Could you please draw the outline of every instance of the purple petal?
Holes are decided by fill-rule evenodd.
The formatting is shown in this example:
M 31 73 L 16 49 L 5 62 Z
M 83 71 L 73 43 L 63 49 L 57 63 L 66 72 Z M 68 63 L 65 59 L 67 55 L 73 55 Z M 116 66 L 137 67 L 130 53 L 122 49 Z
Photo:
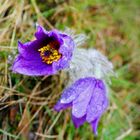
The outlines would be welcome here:
M 54 105 L 54 110 L 57 111 L 63 110 L 68 108 L 69 107 L 73 106 L 72 105 L 71 103 L 65 104 L 60 103 L 60 102 L 59 100 L 55 106 Z
M 60 101 L 62 103 L 70 103 L 77 97 L 79 93 L 76 92 L 75 85 L 72 85 L 72 86 L 64 90 L 64 92 L 62 94 Z
M 49 75 L 55 73 L 55 72 L 50 65 L 48 65 L 44 63 L 43 63 L 41 59 L 35 60 L 27 60 L 20 55 L 16 58 L 16 59 L 12 67 L 12 69 L 14 72 L 26 75 L 33 76 Z
M 30 59 L 35 60 L 40 58 L 40 53 L 38 51 L 39 48 L 42 47 L 40 42 L 37 40 L 33 40 L 35 41 L 31 41 L 23 44 L 19 41 L 18 44 L 18 50 L 21 56 L 25 58 L 27 59 L 25 60 L 32 60 Z
M 38 26 L 37 29 L 37 33 L 36 31 L 35 35 L 38 41 L 39 39 L 40 43 L 41 41 L 43 45 L 44 43 L 44 46 L 53 41 L 55 41 L 59 42 L 60 46 L 61 45 L 63 44 L 63 40 L 61 36 L 59 35 L 60 33 L 58 30 L 54 29 L 50 31 L 46 31 L 42 26 Z
M 48 36 L 53 38 L 51 39 L 57 40 L 61 46 L 64 42 L 63 39 L 60 35 L 60 31 L 59 31 L 55 29 L 54 29 L 48 33 Z
M 86 84 L 82 86 L 79 92 L 79 96 L 73 101 L 72 113 L 75 117 L 80 118 L 86 114 L 87 108 L 88 105 L 91 99 L 91 98 L 95 84 L 95 82 L 94 78 L 83 78 L 82 80 L 86 79 L 84 80 L 86 80 Z
M 63 43 L 59 50 L 59 52 L 68 57 L 71 57 L 73 51 L 75 46 L 74 42 L 71 37 L 63 34 L 62 34 L 59 36 L 63 39 Z
M 80 118 L 76 118 L 76 117 L 72 115 L 72 120 L 75 127 L 76 128 L 80 127 L 86 120 L 86 116 L 84 116 Z
M 38 25 L 37 28 L 37 32 L 36 30 L 35 37 L 39 40 L 43 40 L 47 37 L 48 31 L 45 30 L 42 26 Z
M 108 100 L 106 96 L 106 90 L 104 84 L 101 80 L 97 80 L 96 85 L 94 90 L 89 104 L 87 108 L 87 114 L 86 119 L 89 123 L 96 119 L 96 118 L 101 116 L 106 109 L 108 105 Z
M 73 51 L 75 46 L 74 42 L 71 37 L 68 36 L 63 34 L 58 34 L 60 35 L 56 37 L 61 39 L 59 39 L 59 42 L 61 42 L 60 46 L 59 51 L 62 55 L 61 59 L 57 62 L 55 62 L 53 63 L 53 67 L 59 70 L 66 68 L 70 67 L 69 66 L 70 61 L 72 58 Z
M 82 93 L 86 86 L 87 87 L 88 86 L 90 81 L 89 82 L 89 78 L 85 78 L 77 80 L 77 81 L 73 84 L 69 87 L 64 90 L 61 97 L 60 102 L 63 103 L 70 103 L 71 102 L 78 97 L 78 95 Z
M 97 129 L 99 120 L 101 118 L 98 118 L 96 119 L 90 123 L 92 127 L 92 129 L 95 135 L 98 135 Z

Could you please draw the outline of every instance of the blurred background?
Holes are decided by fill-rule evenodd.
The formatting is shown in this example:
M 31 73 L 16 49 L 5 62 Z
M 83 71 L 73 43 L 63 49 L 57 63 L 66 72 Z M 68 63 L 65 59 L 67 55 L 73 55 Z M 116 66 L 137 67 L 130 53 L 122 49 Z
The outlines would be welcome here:
M 62 140 L 140 140 L 140 60 L 140 0 L 0 0 L 0 139 L 5 140 L 19 139 L 28 140 L 47 140 L 51 139 Z M 78 33 L 85 33 L 88 37 L 87 43 L 81 47 L 86 48 L 90 47 L 97 49 L 107 56 L 114 66 L 115 71 L 119 78 L 111 78 L 112 82 L 109 93 L 110 105 L 108 109 L 102 117 L 99 124 L 98 130 L 99 136 L 95 137 L 91 130 L 90 125 L 86 123 L 78 129 L 75 129 L 72 123 L 69 109 L 59 113 L 53 111 L 53 107 L 67 83 L 69 78 L 66 74 L 61 72 L 54 76 L 36 77 L 30 77 L 12 73 L 10 68 L 17 53 L 17 41 L 26 42 L 34 39 L 35 26 L 36 22 L 43 26 L 48 30 L 55 28 L 62 30 L 66 27 L 72 28 Z

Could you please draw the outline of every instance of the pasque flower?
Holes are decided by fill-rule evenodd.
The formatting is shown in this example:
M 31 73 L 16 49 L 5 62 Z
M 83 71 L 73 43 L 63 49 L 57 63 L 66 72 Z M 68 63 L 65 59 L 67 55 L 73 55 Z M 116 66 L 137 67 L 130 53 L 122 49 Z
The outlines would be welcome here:
M 76 128 L 83 124 L 86 121 L 91 124 L 92 128 L 94 133 L 97 134 L 97 128 L 99 120 L 101 116 L 106 109 L 108 105 L 108 101 L 106 93 L 106 89 L 105 85 L 103 81 L 95 78 L 93 77 L 85 77 L 87 78 L 82 78 L 78 80 L 73 84 L 69 87 L 64 90 L 60 99 L 56 105 L 54 107 L 56 111 L 61 111 L 59 110 L 65 109 L 69 107 L 72 107 L 72 120 Z
M 69 86 L 65 89 L 64 90 L 60 99 L 57 103 L 54 108 L 57 111 L 63 110 L 69 107 L 73 108 L 72 109 L 72 120 L 76 128 L 83 124 L 85 122 L 87 122 L 91 124 L 94 133 L 97 135 L 97 129 L 98 123 L 102 115 L 105 111 L 107 109 L 108 103 L 107 90 L 108 88 L 105 79 L 108 81 L 109 78 L 108 78 L 110 74 L 114 74 L 113 70 L 113 66 L 112 63 L 107 60 L 107 58 L 98 51 L 93 49 L 84 49 L 77 48 L 74 52 L 72 59 L 70 63 L 70 68 L 67 70 L 70 76 L 70 81 Z
M 19 54 L 15 60 L 13 64 L 12 69 L 14 72 L 26 75 L 34 76 L 49 75 L 54 74 L 58 71 L 68 67 L 73 54 L 74 47 L 77 45 L 77 39 L 74 37 L 79 38 L 71 34 L 71 32 L 67 33 L 61 32 L 55 29 L 50 31 L 46 31 L 43 27 L 38 25 L 37 28 L 37 30 L 35 34 L 36 39 L 32 41 L 25 43 L 18 42 L 18 48 Z

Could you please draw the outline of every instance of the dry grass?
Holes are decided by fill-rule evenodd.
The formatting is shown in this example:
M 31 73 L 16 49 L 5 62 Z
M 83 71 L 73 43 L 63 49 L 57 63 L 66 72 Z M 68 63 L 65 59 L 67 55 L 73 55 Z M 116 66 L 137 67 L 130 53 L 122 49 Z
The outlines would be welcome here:
M 140 45 L 139 36 L 140 36 L 139 29 L 140 22 L 139 17 L 140 13 L 139 8 L 139 1 L 111 1 L 97 0 L 99 1 L 85 0 L 81 2 L 70 0 L 65 1 L 37 0 L 12 0 L 1 0 L 0 3 L 0 123 L 0 134 L 1 132 L 0 139 L 32 139 L 36 140 L 55 139 L 61 140 L 65 139 L 72 140 L 85 140 L 89 139 L 106 140 L 132 140 L 139 139 L 140 134 L 139 127 L 139 123 L 140 111 L 139 106 L 140 98 L 139 94 L 140 88 L 140 59 L 139 54 L 140 50 L 139 45 Z M 65 86 L 68 80 L 68 78 L 66 74 L 62 72 L 55 76 L 35 77 L 29 77 L 12 73 L 10 67 L 17 53 L 17 41 L 20 40 L 24 42 L 34 39 L 33 35 L 35 31 L 35 23 L 37 22 L 42 25 L 48 30 L 54 28 L 62 29 L 66 26 L 73 28 L 78 32 L 86 33 L 89 37 L 88 44 L 82 47 L 94 46 L 108 56 L 115 66 L 116 71 L 118 75 L 118 79 L 112 79 L 112 89 L 110 92 L 110 107 L 103 117 L 99 125 L 99 137 L 95 139 L 92 133 L 90 127 L 86 124 L 76 131 L 70 120 L 70 114 L 69 110 L 63 112 L 57 113 L 52 110 L 53 106 L 56 102 Z

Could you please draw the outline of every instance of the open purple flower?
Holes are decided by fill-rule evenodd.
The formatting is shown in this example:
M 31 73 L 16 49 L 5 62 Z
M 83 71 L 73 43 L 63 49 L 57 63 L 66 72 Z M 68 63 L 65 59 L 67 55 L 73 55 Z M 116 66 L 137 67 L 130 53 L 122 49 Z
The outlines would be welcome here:
M 66 68 L 69 66 L 69 62 L 71 59 L 75 45 L 74 41 L 71 36 L 68 35 L 57 30 L 47 31 L 42 27 L 40 26 L 38 26 L 35 35 L 36 39 L 32 41 L 23 44 L 20 42 L 18 42 L 18 48 L 19 54 L 13 64 L 12 69 L 14 72 L 26 75 L 34 76 L 49 75 L 54 74 L 59 70 Z
M 60 99 L 55 106 L 54 109 L 57 111 L 63 110 L 69 107 L 72 107 L 72 120 L 76 128 L 77 128 L 85 122 L 87 121 L 87 122 L 91 124 L 93 131 L 97 136 L 97 128 L 99 120 L 101 116 L 106 109 L 108 105 L 108 100 L 107 98 L 105 85 L 103 81 L 92 77 L 88 77 L 86 78 L 82 78 L 78 80 L 68 88 L 64 90 L 64 91 Z

